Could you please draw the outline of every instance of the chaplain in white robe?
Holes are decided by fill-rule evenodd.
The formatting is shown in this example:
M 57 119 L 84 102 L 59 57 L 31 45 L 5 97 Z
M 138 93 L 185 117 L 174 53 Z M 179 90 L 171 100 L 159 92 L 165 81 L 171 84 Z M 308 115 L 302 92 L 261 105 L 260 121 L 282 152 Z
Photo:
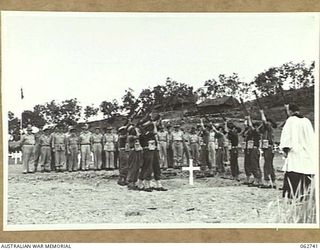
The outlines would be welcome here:
M 284 197 L 286 192 L 288 192 L 290 197 L 290 188 L 296 193 L 299 182 L 301 182 L 301 188 L 308 186 L 311 177 L 316 174 L 316 150 L 315 143 L 316 139 L 314 130 L 310 120 L 300 115 L 298 106 L 292 103 L 289 107 L 290 116 L 287 120 L 281 134 L 280 147 L 285 153 L 286 159 L 283 169 L 286 172 L 284 180 Z M 290 185 L 288 182 L 289 179 Z

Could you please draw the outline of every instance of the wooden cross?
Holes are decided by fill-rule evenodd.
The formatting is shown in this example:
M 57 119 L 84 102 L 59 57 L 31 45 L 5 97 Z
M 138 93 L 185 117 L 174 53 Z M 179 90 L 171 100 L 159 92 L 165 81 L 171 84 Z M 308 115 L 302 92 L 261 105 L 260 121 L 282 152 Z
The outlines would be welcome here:
M 198 170 L 200 170 L 200 167 L 194 167 L 193 164 L 193 159 L 189 159 L 189 167 L 183 167 L 182 170 L 189 171 L 189 184 L 192 185 L 193 185 L 193 171 Z
M 14 159 L 14 164 L 18 164 L 18 158 L 21 163 L 22 159 L 22 152 L 15 152 L 8 155 L 13 159 Z

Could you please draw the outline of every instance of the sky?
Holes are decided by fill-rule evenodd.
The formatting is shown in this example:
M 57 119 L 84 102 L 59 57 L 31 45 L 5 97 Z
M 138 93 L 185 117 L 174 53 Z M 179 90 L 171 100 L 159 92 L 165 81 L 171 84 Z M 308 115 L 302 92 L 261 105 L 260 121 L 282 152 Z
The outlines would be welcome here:
M 273 66 L 277 66 L 290 61 L 296 62 L 318 60 L 319 35 L 318 14 L 237 14 L 199 13 L 195 14 L 151 13 L 89 13 L 37 12 L 2 12 L 2 84 L 3 102 L 7 109 L 16 113 L 22 109 L 32 109 L 34 105 L 48 102 L 54 99 L 60 101 L 76 97 L 83 106 L 92 104 L 99 105 L 102 101 L 116 99 L 120 101 L 126 89 L 131 88 L 138 94 L 142 89 L 164 83 L 167 77 L 192 85 L 196 89 L 203 86 L 206 80 L 216 78 L 220 74 L 231 74 L 236 71 L 243 81 L 252 81 L 257 74 Z M 22 86 L 25 97 L 22 104 L 20 98 L 20 90 Z

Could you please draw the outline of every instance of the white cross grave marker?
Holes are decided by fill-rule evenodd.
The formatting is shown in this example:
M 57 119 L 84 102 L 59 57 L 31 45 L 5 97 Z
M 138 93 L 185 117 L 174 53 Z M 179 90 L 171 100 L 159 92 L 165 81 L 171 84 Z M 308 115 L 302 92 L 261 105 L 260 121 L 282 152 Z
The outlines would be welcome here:
M 13 159 L 14 159 L 14 164 L 18 164 L 18 158 L 21 163 L 22 159 L 22 152 L 15 152 L 8 155 Z
M 182 170 L 189 171 L 189 184 L 192 185 L 193 185 L 193 171 L 198 170 L 200 170 L 200 167 L 193 167 L 193 159 L 189 159 L 189 167 L 182 167 Z

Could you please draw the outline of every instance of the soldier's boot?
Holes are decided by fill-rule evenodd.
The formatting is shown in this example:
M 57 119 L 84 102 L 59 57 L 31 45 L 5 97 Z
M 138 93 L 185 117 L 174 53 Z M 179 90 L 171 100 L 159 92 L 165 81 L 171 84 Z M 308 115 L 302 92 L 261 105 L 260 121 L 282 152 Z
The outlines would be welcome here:
M 126 185 L 130 184 L 129 183 L 126 178 L 127 177 L 123 177 L 123 180 L 125 184 Z
M 143 181 L 139 179 L 136 184 L 136 186 L 137 186 L 139 190 L 144 190 L 144 185 Z
M 131 182 L 129 183 L 128 184 L 127 188 L 128 186 L 128 190 L 132 190 L 139 191 L 139 188 L 135 185 L 136 184 Z
M 126 185 L 124 181 L 123 177 L 120 177 L 117 183 L 117 184 L 121 186 L 125 186 Z
M 148 192 L 152 192 L 152 187 L 151 189 L 150 181 L 146 180 L 144 182 L 144 191 Z
M 163 187 L 160 180 L 156 180 L 155 182 L 156 186 L 154 189 L 154 190 L 159 191 L 167 191 L 167 189 Z

